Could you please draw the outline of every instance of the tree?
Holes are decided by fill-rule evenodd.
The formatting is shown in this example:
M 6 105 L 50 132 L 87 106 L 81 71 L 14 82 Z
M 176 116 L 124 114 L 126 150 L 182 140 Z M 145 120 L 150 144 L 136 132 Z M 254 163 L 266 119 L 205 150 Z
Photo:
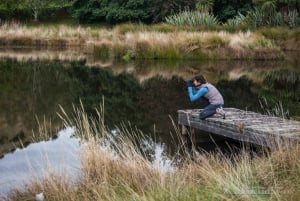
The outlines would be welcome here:
M 239 14 L 240 13 L 244 15 L 246 15 L 248 11 L 250 11 L 253 7 L 253 5 L 252 0 L 214 0 L 213 9 L 213 13 L 221 22 L 225 22 L 229 19 L 233 18 Z
M 213 4 L 214 4 L 214 0 L 196 0 L 196 9 L 200 11 L 208 14 L 212 12 Z
M 262 10 L 267 11 L 280 11 L 285 12 L 293 10 L 298 10 L 299 12 L 300 1 L 298 0 L 253 0 L 253 3 L 261 8 Z
M 187 11 L 194 10 L 195 8 L 195 0 L 153 0 L 151 5 L 149 9 L 151 15 L 152 21 L 153 22 L 159 22 L 164 20 L 166 16 L 169 16 L 183 11 Z
M 41 12 L 42 8 L 43 10 L 49 2 L 49 0 L 27 0 L 27 5 L 31 10 L 32 8 L 32 12 L 34 19 L 34 21 L 38 21 L 38 17 L 40 12 Z
M 46 9 L 52 7 L 60 8 L 66 5 L 67 4 L 71 4 L 72 0 L 26 0 L 25 3 L 25 7 L 32 10 L 32 14 L 34 18 L 34 21 L 38 21 L 38 18 L 41 12 Z
M 107 13 L 107 9 L 109 2 L 106 0 L 75 0 L 75 1 L 72 6 L 72 15 L 76 18 L 81 22 L 88 22 L 88 23 L 92 22 L 101 21 L 105 21 L 105 17 Z
M 150 17 L 149 10 L 150 0 L 110 0 L 112 1 L 104 0 L 76 0 L 72 7 L 73 16 L 74 16 L 82 22 L 86 22 L 90 23 L 97 22 L 101 22 L 105 21 L 111 23 L 117 23 L 130 21 L 133 22 L 144 21 L 142 22 L 148 21 Z
M 108 11 L 106 16 L 106 20 L 111 23 L 125 22 L 128 21 L 136 22 L 141 21 L 146 21 L 149 19 L 149 15 L 148 8 L 150 1 L 146 0 L 122 0 L 114 0 L 116 1 L 111 1 L 111 2 L 108 7 Z
M 255 11 L 250 13 L 254 21 L 258 13 L 262 17 L 263 21 L 262 25 L 275 26 L 281 26 L 286 25 L 290 27 L 291 28 L 297 27 L 299 23 L 299 5 L 300 1 L 298 0 L 253 0 L 253 2 L 256 6 L 257 7 Z
M 3 19 L 10 18 L 14 14 L 16 10 L 20 9 L 22 2 L 21 0 L 0 0 L 0 18 L 5 18 Z

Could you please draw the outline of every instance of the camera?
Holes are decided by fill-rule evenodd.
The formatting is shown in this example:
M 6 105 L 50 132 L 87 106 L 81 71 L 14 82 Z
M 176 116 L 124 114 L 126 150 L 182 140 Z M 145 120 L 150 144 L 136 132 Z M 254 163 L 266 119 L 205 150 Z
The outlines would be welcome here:
M 193 86 L 194 86 L 193 81 L 192 79 L 186 79 L 188 80 L 184 80 L 186 84 L 188 87 Z

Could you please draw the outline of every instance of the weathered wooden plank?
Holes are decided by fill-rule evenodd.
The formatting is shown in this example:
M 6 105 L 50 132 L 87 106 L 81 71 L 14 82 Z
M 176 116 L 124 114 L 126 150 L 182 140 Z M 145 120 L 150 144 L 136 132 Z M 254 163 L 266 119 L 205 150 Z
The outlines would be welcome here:
M 244 111 L 239 109 L 233 108 L 223 108 L 226 113 L 226 119 L 222 119 L 221 116 L 215 115 L 202 121 L 199 117 L 201 110 L 197 109 L 182 110 L 178 110 L 178 124 L 183 125 L 202 130 L 234 139 L 258 144 L 264 144 L 271 140 L 270 138 L 278 137 L 287 138 L 300 138 L 300 122 L 288 120 L 277 117 L 265 115 L 249 111 Z

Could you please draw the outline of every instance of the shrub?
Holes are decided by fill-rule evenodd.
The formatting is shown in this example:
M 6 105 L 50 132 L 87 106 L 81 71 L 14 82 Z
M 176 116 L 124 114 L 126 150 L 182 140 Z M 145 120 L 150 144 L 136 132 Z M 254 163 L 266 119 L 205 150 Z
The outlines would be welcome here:
M 289 34 L 290 30 L 286 28 L 263 28 L 262 30 L 261 28 L 258 32 L 267 38 L 274 40 L 286 40 L 289 36 Z
M 226 26 L 229 28 L 233 28 L 231 29 L 237 28 L 242 25 L 246 23 L 246 18 L 243 14 L 239 13 L 238 14 L 238 15 L 234 17 L 236 18 L 230 19 L 228 20 L 225 25 Z
M 219 23 L 216 17 L 207 13 L 203 13 L 198 11 L 185 11 L 178 14 L 176 14 L 166 17 L 166 19 L 165 19 L 168 24 L 177 25 L 181 25 L 200 26 L 215 26 L 219 24 Z
M 229 40 L 225 40 L 225 39 L 219 36 L 211 36 L 207 38 L 207 44 L 211 47 L 223 47 L 229 44 Z
M 285 14 L 284 18 L 285 22 L 290 28 L 294 28 L 299 26 L 299 15 L 297 11 L 298 10 L 292 10 L 294 11 L 290 11 L 286 14 Z
M 279 49 L 278 46 L 277 47 L 275 43 L 270 40 L 265 38 L 266 37 L 262 37 L 260 38 L 254 42 L 249 44 L 248 43 L 248 48 L 253 49 L 261 49 L 259 48 L 268 49 Z
M 79 20 L 79 21 L 84 22 L 93 23 L 101 21 L 106 21 L 110 23 L 117 23 L 131 21 L 135 22 L 140 21 L 148 22 L 150 16 L 148 10 L 149 2 L 145 0 L 119 1 L 90 0 L 86 1 L 87 0 L 78 0 L 74 2 L 72 9 L 73 16 Z
M 290 29 L 287 27 L 274 27 L 272 28 L 263 28 L 258 30 L 257 33 L 259 33 L 266 37 L 266 38 L 274 40 L 276 42 L 282 42 L 282 44 L 286 44 L 286 41 L 292 40 L 296 46 L 297 48 L 297 44 L 300 39 L 300 28 Z
M 247 13 L 246 20 L 248 25 L 254 27 L 252 28 L 256 28 L 264 26 L 287 26 L 291 28 L 295 28 L 299 26 L 299 16 L 297 10 L 288 11 L 287 13 L 275 12 L 277 11 L 271 12 L 266 12 L 266 11 L 259 8 L 255 8 L 255 9 Z
M 255 9 L 249 12 L 248 13 L 246 17 L 247 24 L 253 27 L 254 28 L 260 27 L 264 25 L 265 20 L 264 17 L 265 19 L 264 13 L 261 9 L 255 8 Z

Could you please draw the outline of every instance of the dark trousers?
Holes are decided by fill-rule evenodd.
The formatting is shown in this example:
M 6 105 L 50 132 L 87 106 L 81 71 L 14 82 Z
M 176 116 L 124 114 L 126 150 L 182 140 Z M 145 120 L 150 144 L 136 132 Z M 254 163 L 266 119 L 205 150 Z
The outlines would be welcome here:
M 204 119 L 213 115 L 216 113 L 216 109 L 224 106 L 221 104 L 213 105 L 209 103 L 208 99 L 207 99 L 203 97 L 202 96 L 202 100 L 206 106 L 200 113 L 200 119 L 204 120 Z

